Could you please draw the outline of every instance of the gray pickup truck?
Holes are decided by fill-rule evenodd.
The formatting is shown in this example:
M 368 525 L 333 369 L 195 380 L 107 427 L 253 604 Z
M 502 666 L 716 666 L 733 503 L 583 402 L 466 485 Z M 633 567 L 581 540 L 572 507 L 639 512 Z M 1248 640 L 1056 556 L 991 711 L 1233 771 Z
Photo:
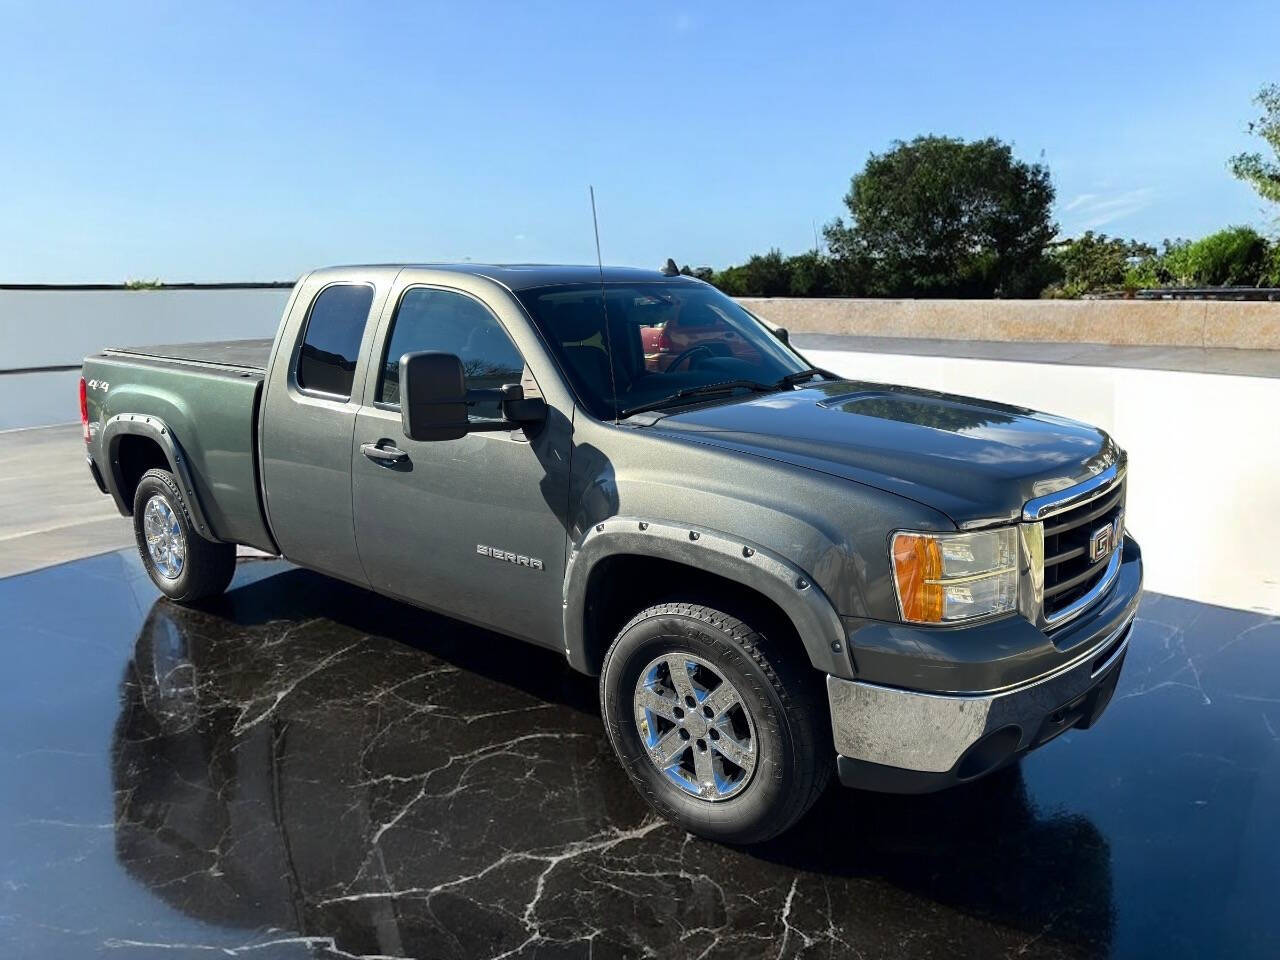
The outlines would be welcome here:
M 257 547 L 319 572 L 561 652 L 575 669 L 597 676 L 607 735 L 634 784 L 659 812 L 694 833 L 738 843 L 781 833 L 811 806 L 835 770 L 845 785 L 895 792 L 927 792 L 985 775 L 1069 729 L 1092 726 L 1113 696 L 1143 583 L 1140 548 L 1124 531 L 1126 456 L 1099 428 L 992 402 L 843 378 L 813 367 L 773 329 L 709 285 L 691 278 L 631 269 L 473 265 L 345 267 L 312 272 L 296 283 L 275 339 L 106 350 L 85 360 L 80 392 L 90 472 L 134 524 L 141 560 L 161 592 L 194 603 L 228 587 L 238 543 Z

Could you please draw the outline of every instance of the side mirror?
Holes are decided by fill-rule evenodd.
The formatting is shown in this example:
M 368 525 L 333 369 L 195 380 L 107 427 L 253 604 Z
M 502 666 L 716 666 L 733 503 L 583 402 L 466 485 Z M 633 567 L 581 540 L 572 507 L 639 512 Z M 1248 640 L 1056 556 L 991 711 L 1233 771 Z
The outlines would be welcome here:
M 784 343 L 789 344 L 789 331 L 784 327 L 773 327 L 773 333 L 777 338 Z
M 456 355 L 437 352 L 417 352 L 404 354 L 399 361 L 400 402 L 403 432 L 408 439 L 423 441 L 440 441 L 458 439 L 469 433 L 466 390 L 462 362 Z
M 547 413 L 546 402 L 540 397 L 525 397 L 521 384 L 507 384 L 500 387 L 502 413 L 505 419 L 518 426 L 523 426 L 545 421 Z

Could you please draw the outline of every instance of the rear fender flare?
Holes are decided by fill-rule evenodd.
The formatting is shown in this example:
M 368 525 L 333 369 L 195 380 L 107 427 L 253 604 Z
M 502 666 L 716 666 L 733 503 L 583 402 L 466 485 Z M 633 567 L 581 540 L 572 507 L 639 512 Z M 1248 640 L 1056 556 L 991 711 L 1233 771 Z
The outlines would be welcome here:
M 850 680 L 855 674 L 845 642 L 844 627 L 831 601 L 809 575 L 783 557 L 758 544 L 714 530 L 671 525 L 638 517 L 614 517 L 591 526 L 579 544 L 572 549 L 566 571 L 563 598 L 565 652 L 573 668 L 588 673 L 587 638 L 584 634 L 584 615 L 591 570 L 602 560 L 615 555 L 642 555 L 676 562 L 738 582 L 773 601 L 792 622 L 814 668 Z
M 133 504 L 125 502 L 122 492 L 124 488 L 124 474 L 119 455 L 120 442 L 123 437 L 131 435 L 147 437 L 157 444 L 167 459 L 170 471 L 176 479 L 197 532 L 203 538 L 212 542 L 221 542 L 213 533 L 195 491 L 187 460 L 171 428 L 159 417 L 141 414 L 123 413 L 112 417 L 103 427 L 101 445 L 106 457 L 108 468 L 105 480 L 117 507 L 123 515 L 132 515 Z

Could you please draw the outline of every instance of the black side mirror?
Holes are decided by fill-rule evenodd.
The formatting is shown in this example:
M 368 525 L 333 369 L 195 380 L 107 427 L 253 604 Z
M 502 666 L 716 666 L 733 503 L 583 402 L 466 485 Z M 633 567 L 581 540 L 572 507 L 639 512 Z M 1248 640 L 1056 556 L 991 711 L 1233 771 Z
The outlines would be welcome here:
M 776 338 L 784 343 L 789 344 L 789 331 L 784 327 L 773 327 L 772 331 Z
M 404 354 L 399 361 L 399 380 L 402 427 L 405 436 L 412 440 L 437 441 L 459 439 L 469 432 L 466 388 L 462 362 L 456 355 L 437 352 L 417 352 Z
M 516 425 L 523 426 L 541 422 L 546 419 L 547 411 L 545 401 L 540 397 L 525 397 L 521 384 L 507 384 L 500 387 L 502 413 L 505 419 Z

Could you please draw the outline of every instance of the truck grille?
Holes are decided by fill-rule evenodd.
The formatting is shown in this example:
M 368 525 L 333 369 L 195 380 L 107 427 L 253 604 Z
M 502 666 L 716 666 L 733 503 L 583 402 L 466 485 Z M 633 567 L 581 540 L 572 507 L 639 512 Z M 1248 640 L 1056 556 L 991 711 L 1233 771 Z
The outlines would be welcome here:
M 1113 554 L 1121 548 L 1126 483 L 1123 479 L 1096 497 L 1044 520 L 1044 617 L 1049 623 L 1096 587 L 1105 575 Z M 1091 538 L 1109 523 L 1115 534 L 1112 548 L 1094 561 L 1090 556 Z

